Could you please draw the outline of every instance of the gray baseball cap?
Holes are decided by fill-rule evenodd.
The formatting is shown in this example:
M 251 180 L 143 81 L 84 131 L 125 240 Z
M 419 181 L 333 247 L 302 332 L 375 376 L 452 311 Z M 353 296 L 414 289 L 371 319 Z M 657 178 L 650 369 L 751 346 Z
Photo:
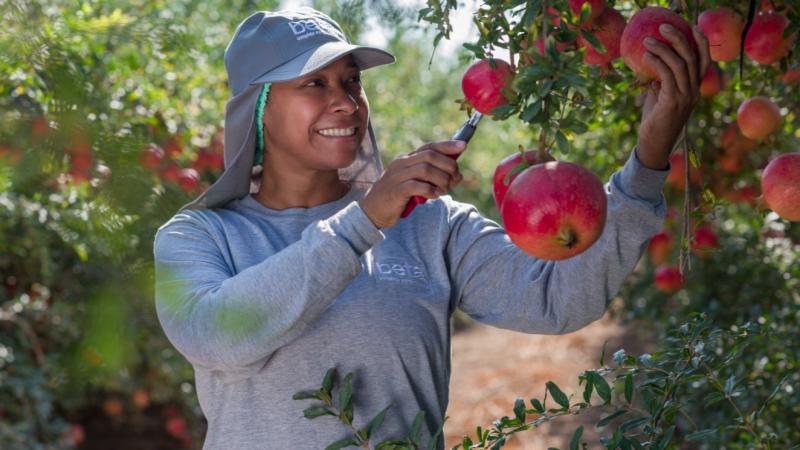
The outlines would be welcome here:
M 381 49 L 350 44 L 339 25 L 325 14 L 308 7 L 302 7 L 295 10 L 272 12 L 258 12 L 251 15 L 239 25 L 225 53 L 225 62 L 229 77 L 229 83 L 234 96 L 243 91 L 248 85 L 291 80 L 319 69 L 347 54 L 352 54 L 360 70 L 394 62 L 394 56 Z
M 325 14 L 307 7 L 273 12 L 263 11 L 252 14 L 239 25 L 225 52 L 225 63 L 232 95 L 226 104 L 224 148 L 225 169 L 218 180 L 197 198 L 181 209 L 222 207 L 228 202 L 258 191 L 259 179 L 252 176 L 259 171 L 254 165 L 256 137 L 256 104 L 263 84 L 292 80 L 320 69 L 346 55 L 351 55 L 361 70 L 394 62 L 394 56 L 380 49 L 350 44 L 339 25 Z M 368 187 L 379 178 L 383 170 L 374 131 L 369 120 L 368 129 L 352 165 L 339 170 L 339 178 L 355 186 Z

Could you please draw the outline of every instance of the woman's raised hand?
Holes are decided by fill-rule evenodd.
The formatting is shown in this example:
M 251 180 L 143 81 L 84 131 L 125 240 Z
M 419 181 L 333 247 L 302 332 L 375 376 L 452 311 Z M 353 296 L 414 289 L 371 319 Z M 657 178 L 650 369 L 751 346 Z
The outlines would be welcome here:
M 426 144 L 410 154 L 400 156 L 390 163 L 378 181 L 372 186 L 363 199 L 359 202 L 362 209 L 377 228 L 384 229 L 393 226 L 398 222 L 409 200 L 414 196 L 420 196 L 429 199 L 434 199 L 446 193 L 460 182 L 463 178 L 454 157 L 464 151 L 465 145 L 463 141 L 450 140 Z

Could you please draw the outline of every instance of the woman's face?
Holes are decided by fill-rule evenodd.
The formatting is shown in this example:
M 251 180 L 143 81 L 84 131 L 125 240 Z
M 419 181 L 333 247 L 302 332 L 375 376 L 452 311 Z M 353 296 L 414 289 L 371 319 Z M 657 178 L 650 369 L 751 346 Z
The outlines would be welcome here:
M 264 115 L 265 147 L 265 166 L 270 163 L 281 170 L 327 171 L 347 167 L 353 162 L 366 131 L 369 114 L 367 100 L 361 85 L 360 72 L 352 57 L 348 55 L 315 72 L 291 81 L 274 83 L 271 87 Z

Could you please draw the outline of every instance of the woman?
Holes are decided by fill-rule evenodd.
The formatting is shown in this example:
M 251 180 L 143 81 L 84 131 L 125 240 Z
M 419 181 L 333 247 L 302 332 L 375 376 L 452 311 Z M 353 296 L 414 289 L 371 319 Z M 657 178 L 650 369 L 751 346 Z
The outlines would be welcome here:
M 428 144 L 382 168 L 359 75 L 361 70 L 394 61 L 392 56 L 381 50 L 350 45 L 335 22 L 315 10 L 304 8 L 292 11 L 262 12 L 250 16 L 238 28 L 224 55 L 233 96 L 226 107 L 225 170 L 218 182 L 159 229 L 155 242 L 157 312 L 167 337 L 195 368 L 198 398 L 209 425 L 204 449 L 321 448 L 353 433 L 332 417 L 307 421 L 301 412 L 313 402 L 292 400 L 294 392 L 317 389 L 328 367 L 355 374 L 355 428 L 359 428 L 390 404 L 386 420 L 370 443 L 405 437 L 418 410 L 426 412 L 423 433 L 425 442 L 438 430 L 447 406 L 450 368 L 450 315 L 458 307 L 480 322 L 528 333 L 569 333 L 599 318 L 625 278 L 633 270 L 649 237 L 660 229 L 665 209 L 661 190 L 667 173 L 669 152 L 699 95 L 699 75 L 708 64 L 707 46 L 701 34 L 695 35 L 703 50 L 698 58 L 679 34 L 663 31 L 676 48 L 648 43 L 663 83 L 648 92 L 638 145 L 626 164 L 608 183 L 608 219 L 602 238 L 584 254 L 558 263 L 531 259 L 514 246 L 498 225 L 482 217 L 474 208 L 443 195 L 461 180 L 457 165 L 448 155 L 463 151 L 463 143 L 448 141 Z M 405 205 L 414 194 L 433 200 L 416 208 L 408 219 L 399 220 Z M 257 177 L 251 186 L 251 171 L 255 165 Z

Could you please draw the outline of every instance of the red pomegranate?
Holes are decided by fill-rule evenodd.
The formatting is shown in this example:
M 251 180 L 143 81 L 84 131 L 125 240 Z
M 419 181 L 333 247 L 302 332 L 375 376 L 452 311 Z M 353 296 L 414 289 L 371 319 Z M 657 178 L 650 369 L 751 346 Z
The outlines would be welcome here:
M 744 26 L 744 21 L 742 17 L 732 9 L 725 7 L 721 7 L 715 9 L 703 11 L 698 18 L 698 26 L 709 42 L 709 48 L 711 59 L 715 61 L 731 61 L 737 59 L 739 55 L 741 44 L 741 36 Z
M 666 180 L 666 183 L 674 189 L 683 190 L 685 189 L 685 179 L 686 167 L 684 163 L 684 158 L 683 153 L 674 153 L 670 156 L 669 161 L 671 168 Z M 690 173 L 690 182 L 695 185 L 700 183 L 700 174 L 697 168 L 692 167 Z
M 740 153 L 732 152 L 723 150 L 718 157 L 717 160 L 720 170 L 729 173 L 737 173 L 741 170 L 744 159 Z
M 496 108 L 509 102 L 503 93 L 503 89 L 511 89 L 511 84 L 513 80 L 513 74 L 508 63 L 498 59 L 484 59 L 476 62 L 469 67 L 462 78 L 462 90 L 466 98 L 475 109 L 483 114 L 489 114 Z
M 144 167 L 151 170 L 157 170 L 165 156 L 164 150 L 154 144 L 149 144 L 140 154 L 140 164 Z
M 655 272 L 655 279 L 654 281 L 656 288 L 663 292 L 668 294 L 676 292 L 682 288 L 684 284 L 684 280 L 678 268 L 673 266 L 659 266 Z
M 798 68 L 793 69 L 789 69 L 783 74 L 779 76 L 781 81 L 786 84 L 790 84 L 797 83 L 800 79 L 800 66 L 796 67 Z
M 780 129 L 782 120 L 779 108 L 769 98 L 762 96 L 754 96 L 744 101 L 739 107 L 737 111 L 737 123 L 742 134 L 749 139 L 762 140 Z
M 697 51 L 697 45 L 693 36 L 691 27 L 681 16 L 670 10 L 659 7 L 646 7 L 635 14 L 629 21 L 623 33 L 620 46 L 621 54 L 627 66 L 631 68 L 641 81 L 645 81 L 658 78 L 657 73 L 644 58 L 647 50 L 644 44 L 645 38 L 651 37 L 667 45 L 672 45 L 660 33 L 659 26 L 665 23 L 671 25 L 683 34 L 694 50 Z
M 725 151 L 726 153 L 739 154 L 745 153 L 753 149 L 757 145 L 757 141 L 748 138 L 742 135 L 736 122 L 731 122 L 726 128 L 721 137 L 721 146 Z
M 700 93 L 704 97 L 712 97 L 719 93 L 723 88 L 723 75 L 721 71 L 717 66 L 713 64 L 709 66 L 707 71 L 701 82 L 699 89 Z
M 507 183 L 505 181 L 509 172 L 522 164 L 523 153 L 517 152 L 503 159 L 496 167 L 493 177 L 493 196 L 499 212 L 506 193 L 510 185 L 520 172 L 516 173 L 510 177 Z M 529 150 L 524 152 L 525 162 L 529 167 L 538 163 L 537 152 Z M 553 158 L 547 158 L 548 162 Z
M 791 221 L 800 221 L 800 152 L 784 153 L 771 161 L 762 172 L 761 181 L 761 189 L 767 205 L 782 218 Z
M 512 241 L 528 255 L 545 260 L 562 260 L 576 255 L 586 250 L 599 238 L 605 225 L 607 206 L 606 194 L 602 184 L 595 174 L 577 164 L 553 161 L 535 165 L 522 172 L 510 185 L 502 205 L 502 216 L 506 231 Z
M 653 264 L 658 265 L 666 263 L 670 255 L 672 244 L 672 236 L 668 231 L 664 230 L 651 237 L 647 250 Z
M 748 57 L 762 65 L 770 65 L 778 61 L 787 55 L 791 48 L 794 41 L 794 34 L 784 38 L 783 33 L 789 25 L 789 20 L 783 15 L 776 12 L 761 13 L 756 15 L 745 39 L 744 48 L 744 52 Z
M 186 168 L 180 170 L 178 175 L 177 182 L 183 191 L 190 193 L 196 190 L 198 186 L 199 182 L 199 177 L 198 172 L 194 169 L 190 168 Z
M 583 59 L 584 63 L 603 66 L 607 66 L 613 61 L 620 57 L 620 42 L 622 34 L 626 26 L 626 21 L 622 14 L 613 8 L 605 8 L 601 14 L 593 21 L 591 32 L 603 45 L 605 53 L 601 53 L 594 48 L 580 33 L 578 36 L 578 45 L 586 49 L 586 53 Z
M 712 250 L 719 247 L 719 242 L 717 234 L 711 226 L 707 225 L 702 225 L 695 230 L 694 239 L 692 243 L 692 250 L 698 255 L 702 257 L 706 257 L 710 255 Z

